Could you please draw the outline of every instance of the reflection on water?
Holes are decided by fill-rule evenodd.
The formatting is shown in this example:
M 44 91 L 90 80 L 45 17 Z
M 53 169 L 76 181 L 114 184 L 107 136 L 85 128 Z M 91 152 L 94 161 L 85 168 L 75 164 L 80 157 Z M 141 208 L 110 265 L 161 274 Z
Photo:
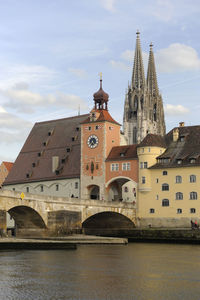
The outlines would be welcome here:
M 200 299 L 200 246 L 196 245 L 145 244 L 144 242 L 139 244 L 130 244 L 126 246 L 98 245 L 78 246 L 78 250 L 66 251 L 32 251 L 0 252 L 0 299 L 3 300 L 11 299 L 15 300 L 76 299 L 93 300 L 98 299 L 137 299 L 161 299 L 165 300 L 170 299 Z

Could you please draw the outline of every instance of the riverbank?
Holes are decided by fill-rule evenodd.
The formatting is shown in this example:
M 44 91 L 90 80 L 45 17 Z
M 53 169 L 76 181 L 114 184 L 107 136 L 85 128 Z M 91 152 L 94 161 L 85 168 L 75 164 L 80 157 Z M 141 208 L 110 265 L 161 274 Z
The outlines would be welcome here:
M 105 244 L 120 245 L 124 245 L 128 243 L 128 239 L 123 238 L 101 237 L 97 236 L 75 235 L 71 235 L 73 236 L 59 237 L 36 238 L 14 238 L 16 237 L 8 238 L 0 238 L 0 250 L 75 250 L 78 244 Z

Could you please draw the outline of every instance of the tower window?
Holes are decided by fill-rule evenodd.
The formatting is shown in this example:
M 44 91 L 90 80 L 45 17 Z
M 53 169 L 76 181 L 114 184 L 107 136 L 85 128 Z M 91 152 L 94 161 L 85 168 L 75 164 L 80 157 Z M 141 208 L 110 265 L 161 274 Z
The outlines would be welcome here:
M 156 121 L 157 121 L 157 106 L 158 105 L 154 104 L 153 113 L 153 120 Z
M 162 206 L 164 207 L 168 207 L 169 205 L 169 200 L 167 199 L 163 199 L 162 202 Z
M 169 185 L 167 183 L 163 183 L 165 184 L 162 184 L 162 191 L 169 191 Z

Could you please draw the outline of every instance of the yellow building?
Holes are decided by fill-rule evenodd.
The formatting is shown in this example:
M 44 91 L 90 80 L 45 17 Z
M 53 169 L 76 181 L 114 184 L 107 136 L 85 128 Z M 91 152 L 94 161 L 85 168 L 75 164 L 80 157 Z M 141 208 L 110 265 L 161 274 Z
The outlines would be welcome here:
M 200 204 L 199 200 L 200 194 L 200 126 L 185 126 L 181 122 L 179 127 L 175 128 L 163 137 L 151 134 L 147 135 L 145 139 L 139 144 L 137 151 L 138 155 L 139 169 L 138 196 L 138 226 L 145 227 L 149 226 L 156 227 L 187 227 L 191 225 L 191 220 L 200 222 Z

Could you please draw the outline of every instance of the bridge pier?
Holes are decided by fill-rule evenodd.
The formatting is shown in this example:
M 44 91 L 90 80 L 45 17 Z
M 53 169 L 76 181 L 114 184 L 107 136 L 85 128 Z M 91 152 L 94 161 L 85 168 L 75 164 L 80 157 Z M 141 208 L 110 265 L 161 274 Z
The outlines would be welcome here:
M 6 235 L 7 231 L 7 227 L 6 214 L 6 210 L 0 210 L 0 235 L 3 236 L 1 235 Z

